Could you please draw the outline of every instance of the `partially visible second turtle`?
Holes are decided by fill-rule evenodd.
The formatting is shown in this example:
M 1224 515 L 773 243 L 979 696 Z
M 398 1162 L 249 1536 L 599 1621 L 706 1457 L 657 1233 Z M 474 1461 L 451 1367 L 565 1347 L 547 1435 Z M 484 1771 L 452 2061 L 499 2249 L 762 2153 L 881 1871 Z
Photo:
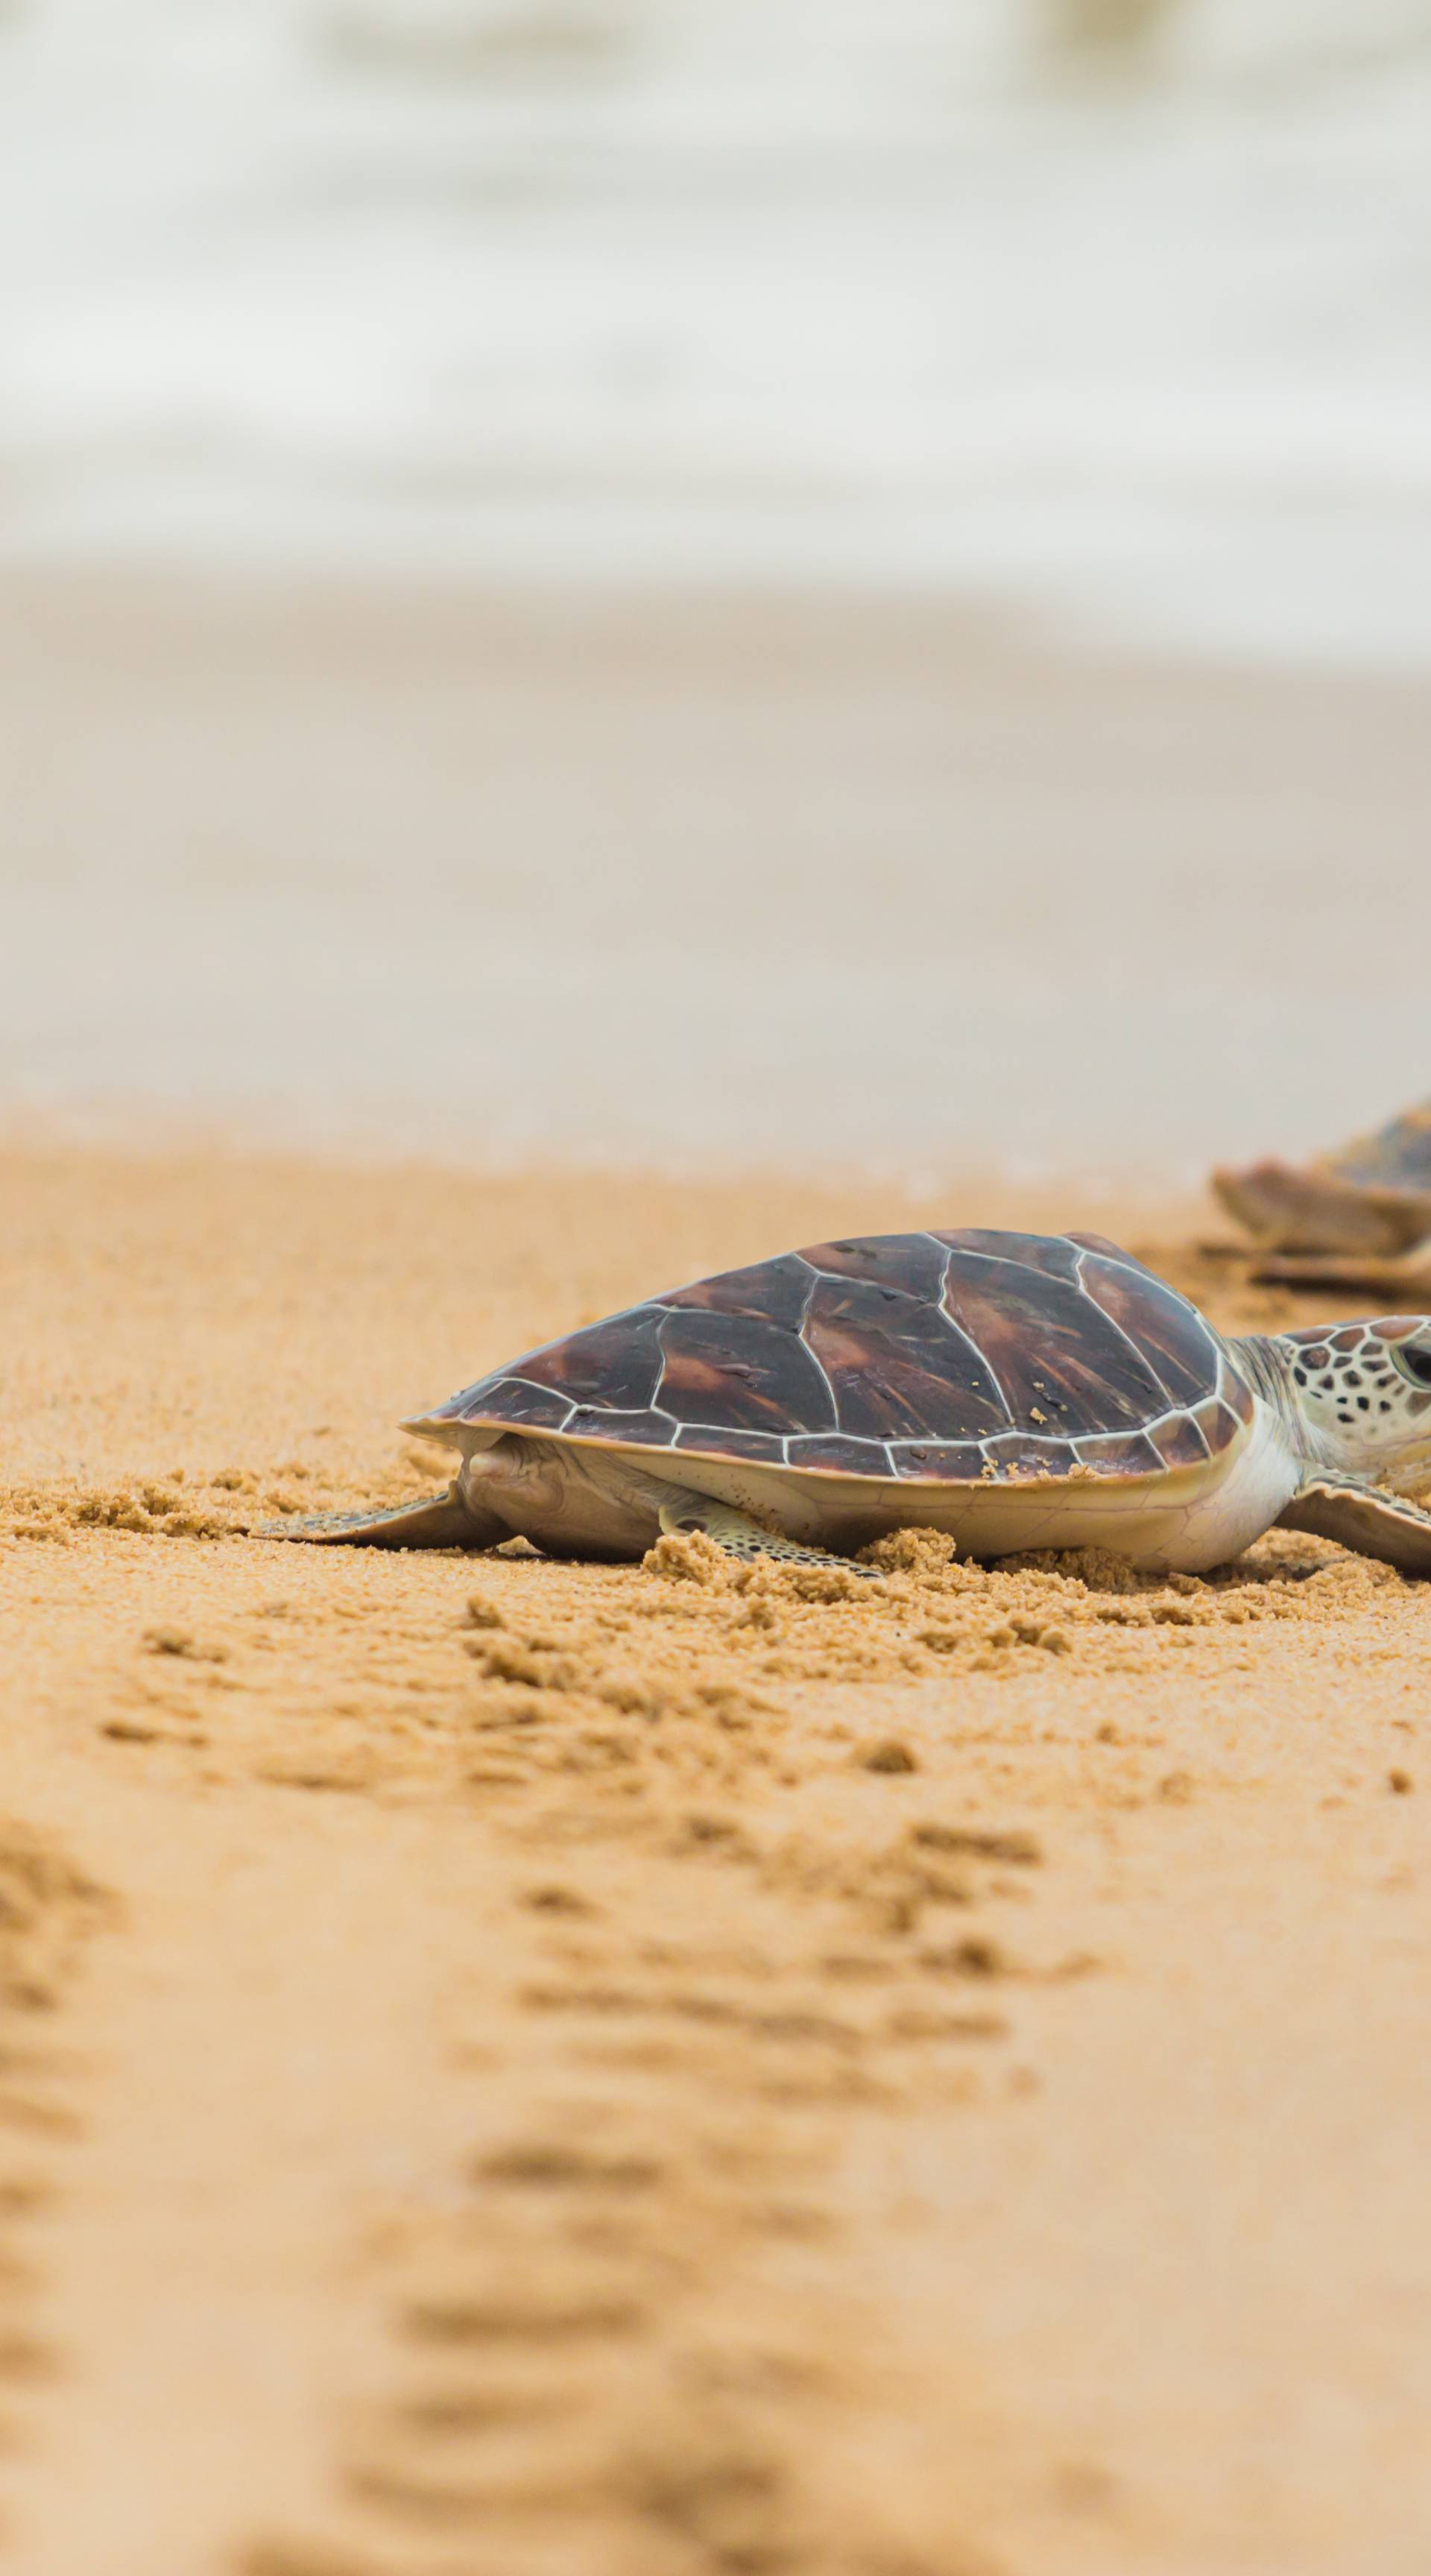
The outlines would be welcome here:
M 462 1452 L 456 1477 L 443 1493 L 389 1510 L 283 1522 L 262 1534 L 330 1543 L 483 1549 L 522 1534 L 550 1554 L 638 1558 L 664 1533 L 703 1531 L 728 1555 L 830 1565 L 901 1525 L 938 1528 L 968 1557 L 1101 1545 L 1147 1570 L 1203 1570 L 1232 1558 L 1274 1523 L 1316 1531 L 1414 1572 L 1431 1572 L 1431 1515 L 1372 1480 L 1431 1478 L 1431 1317 L 1412 1315 L 1225 1342 L 1183 1296 L 1103 1237 L 965 1230 L 851 1238 L 819 1244 L 668 1292 L 512 1361 L 404 1426 Z
M 1348 1283 L 1424 1292 L 1431 1290 L 1431 1101 L 1390 1120 L 1381 1129 L 1300 1167 L 1271 1158 L 1246 1168 L 1215 1171 L 1212 1184 L 1223 1204 L 1265 1250 L 1257 1268 L 1259 1277 L 1320 1284 Z

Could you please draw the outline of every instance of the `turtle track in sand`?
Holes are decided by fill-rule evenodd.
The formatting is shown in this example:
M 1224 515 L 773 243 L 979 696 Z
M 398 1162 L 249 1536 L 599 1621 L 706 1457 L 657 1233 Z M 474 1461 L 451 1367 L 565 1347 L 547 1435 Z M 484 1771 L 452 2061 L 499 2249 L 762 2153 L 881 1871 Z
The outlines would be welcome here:
M 41 2139 L 32 2163 L 64 2184 L 14 2321 L 59 2358 L 13 2469 L 22 2576 L 542 2576 L 1145 2576 L 1224 2565 L 1402 2576 L 1401 2539 L 1431 2522 L 1424 2157 L 1428 2097 L 1426 1592 L 1315 1540 L 1275 1538 L 1217 1582 L 1146 1583 L 1099 1559 L 967 1570 L 917 1534 L 886 1551 L 879 1581 L 716 1564 L 697 1538 L 663 1545 L 649 1570 L 259 1549 L 241 1533 L 266 1512 L 415 1489 L 387 1423 L 408 1397 L 649 1284 L 848 1221 L 831 1203 L 214 1166 L 142 1166 L 49 1160 L 0 1269 L 12 1479 L 0 1511 L 0 1655 L 7 1671 L 13 1807 L 48 1818 L 123 1901 L 123 1928 L 63 1990 L 71 2065 L 25 2081 L 88 2132 Z M 1227 1326 L 1283 1319 L 1228 1266 L 1193 1252 L 1170 1271 Z
M 64 2198 L 66 2150 L 83 2134 L 85 2121 L 84 2071 L 67 2052 L 65 2005 L 86 1942 L 113 1911 L 101 1890 L 72 1864 L 52 1839 L 9 1816 L 0 1816 L 0 2542 L 8 2536 L 9 2513 L 4 2500 L 6 2455 L 36 2441 L 44 2397 L 69 2360 L 45 2332 L 44 2235 Z
M 1067 2031 L 1100 1958 L 1066 1934 L 1080 1903 L 1042 1904 L 1048 1828 L 1030 1817 L 1041 1675 L 1053 1670 L 1094 1698 L 1131 1643 L 1177 1666 L 1190 1648 L 1243 1663 L 1247 1620 L 1318 1622 L 1350 1584 L 1370 1602 L 1400 1579 L 1282 1539 L 1228 1583 L 1151 1584 L 1107 1561 L 989 1573 L 950 1565 L 945 1541 L 892 1541 L 883 1594 L 819 1572 L 735 1571 L 700 1539 L 663 1543 L 653 1581 L 493 1560 L 458 1615 L 453 1641 L 474 1674 L 452 1782 L 497 1835 L 492 1990 L 457 2012 L 450 2063 L 472 2096 L 467 2142 L 456 2162 L 383 2212 L 353 2264 L 359 2307 L 381 2327 L 386 2361 L 336 2409 L 333 2510 L 314 2533 L 261 2534 L 234 2562 L 242 2576 L 674 2575 L 769 2566 L 848 2576 L 919 2576 L 995 2567 L 979 2538 L 978 2386 L 967 2386 L 953 2478 L 870 2475 L 919 2397 L 912 2366 L 874 2357 L 888 2337 L 879 2286 L 917 2256 L 921 2212 L 891 2188 L 911 2126 L 957 2144 L 969 2119 L 1017 2132 L 1040 2090 L 1039 2028 Z M 1216 1784 L 1169 1759 L 1159 1735 L 1088 1725 L 1082 1800 L 1126 1816 L 1176 1813 Z M 850 1696 L 930 1635 L 905 1667 L 905 1733 L 875 1736 L 850 1716 Z M 972 1741 L 1025 1755 L 992 1815 L 986 1776 L 973 1810 L 960 1776 Z M 763 1660 L 760 1690 L 733 1680 L 732 1626 Z M 964 1684 L 956 1737 L 947 1732 L 954 1679 Z
M 87 1522 L 62 1546 L 13 1545 L 29 1603 L 71 1595 L 81 1549 L 97 1601 L 87 1654 L 54 1674 L 45 1724 L 149 1818 L 148 1907 L 179 1859 L 193 2006 L 152 2028 L 146 2064 L 182 2064 L 222 2013 L 237 1942 L 261 1964 L 255 2070 L 278 2084 L 336 2005 L 355 2022 L 325 2078 L 324 2162 L 284 2224 L 329 2318 L 309 2351 L 302 2510 L 243 2505 L 244 2440 L 218 2527 L 244 2576 L 701 2576 L 761 2566 L 892 2576 L 997 2568 L 998 2485 L 1030 2474 L 975 2359 L 940 2358 L 947 2458 L 918 2467 L 926 2326 L 902 2282 L 941 2258 L 930 2177 L 1024 2153 L 1047 2073 L 1129 1967 L 1095 1902 L 1100 1877 L 1237 1799 L 1268 1756 L 1168 1716 L 1195 1677 L 1253 1711 L 1323 1638 L 1402 1688 L 1420 1597 L 1398 1577 L 1313 1541 L 1277 1537 L 1223 1580 L 1155 1583 L 1091 1557 L 989 1571 L 951 1565 L 946 1541 L 913 1533 L 884 1546 L 878 1584 L 823 1570 L 734 1569 L 698 1537 L 662 1543 L 650 1570 L 555 1567 L 533 1559 L 283 1557 L 282 1578 L 242 1543 Z M 240 2178 L 308 2147 L 302 2105 L 259 2105 L 252 2137 L 216 2134 L 186 2085 L 153 2106 L 220 2233 Z M 317 1890 L 343 1978 L 290 1931 Z M 236 2330 L 261 2338 L 293 2331 L 280 2281 Z M 212 1862 L 268 1847 L 225 1896 L 218 1924 Z M 367 1983 L 396 1948 L 398 1984 L 370 2010 Z M 1097 2461 L 1068 2477 L 1103 2512 Z M 217 2294 L 248 2296 L 240 2246 Z M 363 2123 L 391 2129 L 375 2168 Z M 183 2285 L 162 2332 L 185 2332 Z M 388 2031 L 370 2064 L 361 2024 Z M 101 1604 L 125 1599 L 118 1636 Z
M 736 1693 L 702 1706 L 699 1680 L 674 1719 L 691 1740 L 679 1771 L 596 1732 L 580 1706 L 540 1721 L 567 1753 L 520 1777 L 484 1763 L 476 1783 L 495 1824 L 504 1897 L 492 1927 L 503 2036 L 494 2049 L 488 1995 L 456 2010 L 450 2061 L 469 2099 L 467 2142 L 457 2164 L 378 2218 L 358 2277 L 387 2338 L 380 2382 L 340 2407 L 334 2442 L 335 2510 L 317 2533 L 262 2535 L 234 2561 L 245 2576 L 352 2576 L 403 2569 L 526 2576 L 557 2567 L 615 2576 L 776 2566 L 847 2576 L 975 2575 L 985 2556 L 947 2527 L 933 2555 L 864 2497 L 840 2496 L 830 2459 L 900 2404 L 899 2374 L 863 2364 L 878 2302 L 845 2169 L 885 2162 L 910 2106 L 1020 2108 L 1034 2079 L 1014 2048 L 1009 1992 L 1067 1980 L 992 1933 L 988 1910 L 1027 1914 L 1043 1853 L 1027 1828 L 951 1823 L 910 1772 L 871 1767 L 840 1733 L 835 1808 L 816 1829 L 783 1830 L 690 1795 L 696 1765 L 738 1793 L 743 1764 L 728 1749 L 761 1719 Z M 571 1647 L 563 1691 L 553 1641 L 513 1640 L 502 1658 L 505 1687 L 572 1698 Z M 501 1638 L 488 1586 L 468 1641 Z M 646 1728 L 664 1694 L 648 1676 Z M 866 1828 L 871 1803 L 882 1812 L 873 1853 Z

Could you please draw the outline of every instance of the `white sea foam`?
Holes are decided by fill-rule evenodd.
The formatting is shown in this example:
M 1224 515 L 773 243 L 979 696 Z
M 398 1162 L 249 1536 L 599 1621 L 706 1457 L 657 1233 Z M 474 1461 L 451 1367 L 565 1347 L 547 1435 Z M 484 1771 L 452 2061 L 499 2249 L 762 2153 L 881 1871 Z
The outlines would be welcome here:
M 1411 0 L 911 0 L 179 0 L 12 0 L 0 23 L 0 544 L 11 556 L 144 554 L 503 575 L 918 584 L 1015 596 L 1074 625 L 1235 651 L 1410 664 L 1431 659 L 1431 6 Z

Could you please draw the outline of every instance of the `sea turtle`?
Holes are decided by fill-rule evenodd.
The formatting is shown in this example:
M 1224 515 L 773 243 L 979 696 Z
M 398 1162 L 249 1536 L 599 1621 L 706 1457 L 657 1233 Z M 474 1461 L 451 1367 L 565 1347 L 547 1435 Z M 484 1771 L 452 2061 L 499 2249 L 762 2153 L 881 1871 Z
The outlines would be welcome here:
M 392 1509 L 276 1524 L 269 1534 L 323 1542 L 485 1548 L 521 1533 L 551 1554 L 638 1557 L 664 1532 L 702 1530 L 731 1555 L 830 1564 L 900 1525 L 935 1526 L 972 1557 L 1103 1544 L 1146 1570 L 1200 1570 L 1228 1560 L 1274 1523 L 1317 1531 L 1410 1570 L 1431 1572 L 1431 1515 L 1377 1487 L 1373 1477 L 1431 1477 L 1431 1317 L 1407 1315 L 1224 1342 L 1187 1299 L 1103 1237 L 966 1230 L 847 1238 L 815 1245 L 662 1294 L 515 1360 L 404 1426 L 462 1451 L 462 1465 L 445 1493 Z
M 1244 1169 L 1218 1169 L 1212 1185 L 1228 1210 L 1265 1250 L 1257 1275 L 1318 1284 L 1351 1283 L 1424 1291 L 1431 1287 L 1431 1101 L 1397 1116 L 1376 1132 L 1300 1167 L 1271 1158 Z

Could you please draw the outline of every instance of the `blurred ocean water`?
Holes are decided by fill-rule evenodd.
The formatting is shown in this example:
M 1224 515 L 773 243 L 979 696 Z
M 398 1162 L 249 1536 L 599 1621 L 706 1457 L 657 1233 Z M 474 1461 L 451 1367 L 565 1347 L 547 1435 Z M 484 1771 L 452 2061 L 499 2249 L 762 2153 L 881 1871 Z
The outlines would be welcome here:
M 132 558 L 587 581 L 911 584 L 1026 603 L 1074 630 L 1236 653 L 1403 667 L 1431 660 L 1431 0 L 190 0 L 0 0 L 0 549 L 13 560 Z
M 1431 0 L 0 0 L 0 1106 L 143 1125 L 154 1111 L 292 1140 L 742 1166 L 796 1156 L 924 1172 L 994 1165 L 1196 1173 L 1212 1155 L 1314 1147 L 1424 1092 L 1431 563 Z M 278 574 L 273 583 L 108 578 L 151 565 Z

